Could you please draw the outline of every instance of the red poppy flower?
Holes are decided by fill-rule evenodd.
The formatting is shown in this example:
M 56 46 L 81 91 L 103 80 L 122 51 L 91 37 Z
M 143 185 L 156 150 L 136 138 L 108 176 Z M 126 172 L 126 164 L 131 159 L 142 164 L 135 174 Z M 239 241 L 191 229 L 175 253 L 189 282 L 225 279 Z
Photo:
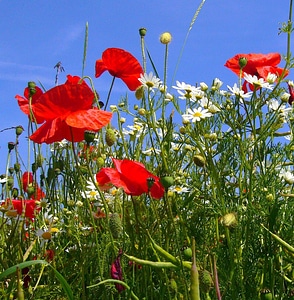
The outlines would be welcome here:
M 13 207 L 17 212 L 21 216 L 24 212 L 24 216 L 32 220 L 34 220 L 35 216 L 35 213 L 41 208 L 36 207 L 36 201 L 31 199 L 32 200 L 10 200 Z
M 243 78 L 245 73 L 252 75 L 256 75 L 258 78 L 262 78 L 266 80 L 269 73 L 274 74 L 279 77 L 283 76 L 284 77 L 288 75 L 289 71 L 287 69 L 284 73 L 284 69 L 276 66 L 281 62 L 281 57 L 279 53 L 259 54 L 255 54 L 252 53 L 248 54 L 238 54 L 226 61 L 225 66 L 231 70 L 240 77 L 240 72 L 241 68 L 239 63 L 241 58 L 245 58 L 247 62 L 245 66 L 242 68 L 242 72 L 241 77 Z M 246 81 L 243 86 L 243 90 L 247 90 L 246 85 Z M 254 90 L 254 86 L 250 86 L 250 90 Z
M 19 107 L 26 115 L 30 116 L 29 101 L 29 97 L 30 92 L 28 86 L 24 91 L 24 97 L 17 95 L 14 97 L 17 99 Z M 38 86 L 35 87 L 36 93 L 32 95 L 31 104 L 32 106 L 36 104 L 37 103 L 39 98 L 43 93 L 43 92 Z M 39 124 L 44 122 L 44 120 L 43 118 L 39 118 L 35 116 L 34 117 L 32 121 L 36 121 Z
M 115 168 L 102 168 L 96 175 L 96 180 L 102 187 L 111 183 L 115 186 L 123 188 L 126 194 L 136 196 L 146 193 L 150 192 L 151 198 L 159 199 L 163 197 L 164 193 L 164 188 L 160 182 L 158 177 L 149 172 L 142 163 L 126 159 L 122 160 L 112 158 Z
M 30 172 L 24 172 L 22 178 L 22 183 L 23 189 L 27 194 L 29 191 L 29 187 L 31 186 L 34 188 L 31 198 L 35 200 L 40 200 L 45 197 L 45 193 L 42 190 L 34 180 L 33 178 L 33 174 Z
M 92 106 L 94 98 L 94 94 L 87 84 L 83 81 L 80 82 L 80 78 L 76 76 L 72 76 L 68 75 L 65 84 L 57 86 L 49 90 L 39 97 L 37 102 L 33 107 L 33 111 L 36 118 L 43 118 L 46 122 L 31 135 L 30 139 L 37 143 L 47 143 L 47 144 L 60 141 L 64 139 L 75 142 L 83 141 L 84 137 L 84 131 L 86 130 L 97 131 L 109 123 L 112 116 L 112 113 L 100 110 Z
M 138 79 L 141 76 L 139 75 L 144 73 L 142 68 L 140 64 L 136 58 L 131 54 L 123 49 L 115 48 L 109 48 L 104 51 L 102 55 L 102 59 L 96 60 L 95 72 L 95 76 L 98 77 L 107 70 L 112 76 L 122 79 L 127 86 L 132 91 L 136 90 L 141 84 Z

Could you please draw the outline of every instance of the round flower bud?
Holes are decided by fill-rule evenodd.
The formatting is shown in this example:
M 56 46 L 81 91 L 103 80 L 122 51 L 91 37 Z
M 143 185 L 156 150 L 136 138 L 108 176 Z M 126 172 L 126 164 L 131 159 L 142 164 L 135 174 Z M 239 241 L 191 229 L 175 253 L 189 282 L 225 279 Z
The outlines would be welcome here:
M 109 147 L 113 146 L 116 141 L 116 136 L 114 130 L 110 128 L 108 128 L 106 129 L 105 138 L 106 143 Z
M 19 172 L 20 170 L 20 164 L 19 163 L 15 163 L 14 166 L 14 168 L 15 172 Z
M 285 94 L 284 92 L 281 96 L 281 101 L 285 103 L 287 103 L 289 100 L 291 95 L 290 94 L 285 92 Z
M 199 167 L 204 167 L 206 163 L 206 161 L 205 157 L 201 156 L 203 155 L 197 154 L 195 156 L 194 154 L 193 160 L 196 166 L 197 165 Z
M 243 57 L 242 56 L 239 60 L 239 62 L 238 62 L 241 69 L 243 69 L 247 64 L 247 58 Z
M 140 36 L 143 37 L 146 35 L 147 29 L 145 28 L 140 28 L 139 31 Z
M 96 133 L 94 131 L 86 130 L 84 133 L 84 138 L 87 143 L 88 144 L 92 143 L 94 141 Z
M 191 258 L 192 256 L 192 249 L 190 247 L 186 247 L 183 251 L 184 254 L 186 258 Z
M 24 130 L 24 128 L 20 125 L 15 128 L 16 130 L 16 134 L 17 136 L 21 135 Z
M 142 116 L 144 116 L 146 114 L 146 110 L 144 108 L 140 108 L 138 111 L 138 114 Z
M 169 32 L 165 32 L 161 34 L 160 37 L 160 42 L 163 44 L 169 44 L 171 42 L 172 38 L 171 34 Z
M 163 186 L 163 187 L 167 189 L 168 188 L 174 184 L 174 178 L 171 176 L 164 176 L 160 178 L 160 181 Z
M 8 146 L 9 152 L 13 150 L 15 147 L 15 143 L 11 142 L 8 142 Z

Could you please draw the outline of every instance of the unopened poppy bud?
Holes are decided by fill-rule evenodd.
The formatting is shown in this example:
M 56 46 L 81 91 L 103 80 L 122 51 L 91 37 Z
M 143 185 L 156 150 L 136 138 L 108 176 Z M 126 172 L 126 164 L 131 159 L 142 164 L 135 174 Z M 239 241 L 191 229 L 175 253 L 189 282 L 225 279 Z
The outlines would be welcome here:
M 16 134 L 17 136 L 21 135 L 24 130 L 24 128 L 20 125 L 16 127 Z
M 114 239 L 118 239 L 121 236 L 123 228 L 122 227 L 121 219 L 118 213 L 114 213 L 110 215 L 109 222 L 109 227 L 111 232 Z
M 12 198 L 15 199 L 17 198 L 19 194 L 19 190 L 17 188 L 13 188 L 12 191 Z
M 35 94 L 36 92 L 36 83 L 32 81 L 30 82 L 28 82 L 29 94 L 31 96 Z
M 140 36 L 143 37 L 146 35 L 147 29 L 145 28 L 140 28 L 139 31 Z
M 160 37 L 160 42 L 163 44 L 169 44 L 171 42 L 172 38 L 171 34 L 168 32 L 164 32 L 166 33 L 162 33 Z
M 116 141 L 116 136 L 114 130 L 110 128 L 108 128 L 106 129 L 105 138 L 106 144 L 110 147 L 114 145 Z
M 27 189 L 27 191 L 29 198 L 35 193 L 35 190 L 34 186 L 30 185 L 32 186 L 29 186 Z
M 210 292 L 209 291 L 213 286 L 213 282 L 212 277 L 209 271 L 205 270 L 201 270 L 200 272 L 199 270 L 199 276 L 200 290 L 206 293 Z
M 141 84 L 141 86 L 137 88 L 135 92 L 135 96 L 137 100 L 141 100 L 143 98 L 144 92 L 144 88 Z
M 8 187 L 11 188 L 13 186 L 14 182 L 14 181 L 13 177 L 9 176 L 7 182 Z
M 174 178 L 171 176 L 170 176 L 166 175 L 168 176 L 164 176 L 160 178 L 160 181 L 163 186 L 163 187 L 167 189 L 168 188 L 174 184 Z
M 8 146 L 9 152 L 13 150 L 15 147 L 15 143 L 11 142 L 8 142 Z
M 19 172 L 20 170 L 20 164 L 19 163 L 15 163 L 14 166 L 14 168 L 15 172 Z
M 86 130 L 84 133 L 84 138 L 87 143 L 88 144 L 92 143 L 94 141 L 96 133 L 93 131 Z
M 44 157 L 40 154 L 38 155 L 37 155 L 36 159 L 36 163 L 38 167 L 41 167 L 44 161 Z
M 263 300 L 270 300 L 274 299 L 272 294 L 270 290 L 268 289 L 264 289 L 260 291 L 260 299 Z
M 102 157 L 98 157 L 96 161 L 98 168 L 100 168 L 104 166 L 104 159 Z
M 11 175 L 14 173 L 14 168 L 13 167 L 9 167 L 9 169 L 8 170 Z
M 238 62 L 241 69 L 243 69 L 247 64 L 247 58 L 243 57 L 242 56 L 239 60 L 239 62 Z
M 32 172 L 35 173 L 37 171 L 38 167 L 37 163 L 33 162 L 35 163 L 32 163 L 32 167 L 30 168 L 32 168 Z
M 206 163 L 206 161 L 205 157 L 199 154 L 195 154 L 197 155 L 194 155 L 193 160 L 195 164 L 196 165 L 200 167 L 204 167 Z

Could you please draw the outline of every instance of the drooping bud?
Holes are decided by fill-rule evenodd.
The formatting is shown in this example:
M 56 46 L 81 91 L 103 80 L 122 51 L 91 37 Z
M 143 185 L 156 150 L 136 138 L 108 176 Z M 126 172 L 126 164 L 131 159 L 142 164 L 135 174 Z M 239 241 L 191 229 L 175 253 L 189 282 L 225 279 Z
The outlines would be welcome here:
M 15 143 L 13 142 L 8 142 L 8 147 L 10 153 L 15 147 Z
M 201 270 L 200 272 L 199 270 L 199 275 L 200 291 L 201 289 L 204 293 L 208 293 L 209 291 L 213 286 L 213 282 L 212 277 L 209 271 L 205 270 Z

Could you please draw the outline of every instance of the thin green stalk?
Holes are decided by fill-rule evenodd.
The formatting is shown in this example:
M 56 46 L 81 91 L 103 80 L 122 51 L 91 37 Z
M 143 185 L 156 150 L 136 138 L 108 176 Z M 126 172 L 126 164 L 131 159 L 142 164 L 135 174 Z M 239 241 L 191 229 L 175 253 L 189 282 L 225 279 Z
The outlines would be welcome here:
M 85 34 L 84 45 L 83 59 L 82 70 L 82 78 L 84 75 L 84 71 L 86 63 L 87 50 L 88 44 L 88 22 L 86 22 Z

